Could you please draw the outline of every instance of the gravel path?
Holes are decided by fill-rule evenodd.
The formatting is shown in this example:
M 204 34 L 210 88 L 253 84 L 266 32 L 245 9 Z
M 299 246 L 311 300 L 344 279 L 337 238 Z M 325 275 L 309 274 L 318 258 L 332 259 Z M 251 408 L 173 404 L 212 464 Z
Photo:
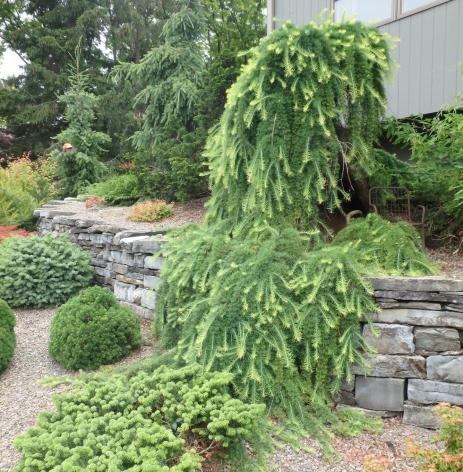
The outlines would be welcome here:
M 38 412 L 54 408 L 50 397 L 61 390 L 41 386 L 38 381 L 44 377 L 69 375 L 69 372 L 62 368 L 48 356 L 48 340 L 51 321 L 54 315 L 54 310 L 17 310 L 16 315 L 16 327 L 17 345 L 14 358 L 8 369 L 0 375 L 0 472 L 9 472 L 20 456 L 13 445 L 14 438 L 36 423 Z M 147 341 L 142 348 L 132 353 L 119 363 L 122 364 L 148 356 L 154 350 L 150 338 L 149 323 L 145 321 L 141 323 L 144 337 Z

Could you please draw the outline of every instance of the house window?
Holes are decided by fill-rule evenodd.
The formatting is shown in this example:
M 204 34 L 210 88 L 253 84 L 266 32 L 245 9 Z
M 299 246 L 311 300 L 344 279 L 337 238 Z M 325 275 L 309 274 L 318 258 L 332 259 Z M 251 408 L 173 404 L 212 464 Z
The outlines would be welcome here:
M 402 0 L 402 13 L 407 13 L 414 10 L 421 8 L 431 3 L 433 3 L 433 0 Z
M 393 6 L 394 0 L 335 0 L 334 4 L 335 8 L 335 20 L 338 21 L 343 19 L 343 17 L 347 18 L 354 17 L 359 21 L 368 22 L 378 22 L 385 21 L 393 17 Z

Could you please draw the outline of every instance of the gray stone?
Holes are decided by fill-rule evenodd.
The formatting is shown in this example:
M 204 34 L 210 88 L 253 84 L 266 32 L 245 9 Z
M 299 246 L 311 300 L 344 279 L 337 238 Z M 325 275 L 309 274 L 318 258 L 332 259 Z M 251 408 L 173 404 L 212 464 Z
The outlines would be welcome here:
M 159 277 L 155 276 L 153 276 L 145 275 L 143 279 L 144 281 L 144 287 L 147 288 L 152 289 L 156 289 L 159 285 L 161 280 Z
M 355 395 L 355 399 L 359 407 L 370 410 L 403 411 L 405 388 L 405 380 L 394 378 L 385 378 L 363 377 L 359 376 L 356 378 Z
M 433 407 L 405 403 L 404 408 L 403 423 L 406 424 L 429 429 L 439 429 L 439 418 L 437 414 L 433 411 Z
M 111 278 L 111 271 L 108 269 L 103 268 L 99 267 L 94 267 L 94 272 L 98 275 L 104 277 Z
M 426 365 L 424 357 L 407 355 L 399 356 L 378 354 L 373 356 L 370 361 L 370 368 L 367 373 L 369 375 L 375 377 L 413 378 L 425 378 L 426 374 Z M 353 374 L 362 375 L 365 374 L 359 366 L 353 366 L 352 370 Z
M 445 327 L 450 327 L 463 329 L 463 313 L 447 311 L 438 311 L 409 309 L 388 309 L 378 313 L 369 314 L 370 319 L 374 322 L 385 323 L 409 324 L 418 326 Z
M 374 288 L 375 290 L 402 291 L 429 292 L 446 292 L 450 291 L 455 292 L 459 292 L 463 291 L 463 280 L 449 279 L 436 276 L 420 277 L 402 277 L 392 276 L 390 277 L 369 277 L 368 280 Z
M 446 382 L 459 383 L 463 383 L 463 356 L 445 356 L 440 355 L 436 356 L 432 356 L 427 358 L 427 375 L 428 379 Z
M 419 353 L 432 352 L 455 351 L 459 350 L 461 348 L 459 332 L 455 329 L 447 328 L 415 328 L 415 337 L 416 351 Z
M 129 275 L 116 274 L 116 280 L 122 282 L 126 284 L 137 286 L 141 286 L 143 285 L 143 281 L 127 276 Z
M 127 249 L 131 251 L 132 252 L 138 252 L 134 250 L 133 249 L 134 244 L 144 241 L 149 241 L 149 236 L 144 235 L 142 236 L 137 236 L 129 237 L 121 239 L 119 244 L 123 249 Z
M 154 310 L 156 302 L 156 294 L 154 291 L 150 290 L 144 290 L 143 294 L 141 298 L 141 305 L 146 308 L 148 308 Z
M 339 404 L 335 407 L 338 409 L 347 409 L 361 413 L 367 416 L 374 417 L 385 418 L 389 418 L 399 416 L 402 412 L 387 411 L 381 410 L 371 410 L 353 406 L 341 404 Z
M 441 304 L 437 303 L 422 302 L 416 301 L 417 302 L 401 301 L 396 300 L 392 301 L 390 300 L 386 301 L 381 301 L 377 300 L 380 307 L 384 309 L 403 308 L 411 308 L 427 310 L 441 310 Z
M 133 303 L 124 302 L 120 302 L 124 305 L 131 309 L 139 316 L 145 319 L 152 320 L 153 318 L 153 312 L 151 309 L 147 309 Z
M 449 311 L 454 311 L 463 313 L 463 304 L 459 303 L 461 304 L 448 304 L 444 306 L 444 309 L 451 310 Z
M 144 266 L 145 255 L 143 254 L 134 254 L 133 257 L 133 262 L 131 265 L 138 270 L 138 268 L 143 268 Z
M 148 238 L 150 239 L 137 241 L 132 244 L 133 250 L 134 252 L 138 253 L 142 253 L 153 254 L 159 251 L 161 247 L 160 242 L 160 241 L 153 240 L 152 238 Z
M 138 306 L 141 305 L 142 297 L 145 291 L 143 288 L 136 288 L 133 293 L 131 299 L 131 303 L 138 305 Z
M 356 401 L 353 392 L 341 391 L 339 393 L 334 396 L 334 401 L 339 404 L 346 405 L 357 406 Z
M 402 291 L 379 291 L 374 292 L 375 297 L 385 302 L 389 300 L 415 301 L 433 302 L 452 303 L 463 303 L 463 292 L 424 292 Z
M 371 325 L 366 325 L 363 330 L 363 335 L 369 344 L 380 354 L 409 354 L 413 353 L 415 348 L 414 343 L 413 328 L 409 326 L 393 324 L 374 324 L 373 327 L 378 333 L 380 337 L 374 336 Z
M 123 251 L 120 256 L 120 260 L 116 262 L 118 262 L 121 263 L 125 265 L 132 266 L 134 263 L 134 255 L 125 251 Z M 111 253 L 113 252 L 112 250 Z
M 408 400 L 416 403 L 431 404 L 437 404 L 443 402 L 447 402 L 456 405 L 463 405 L 463 385 L 459 384 L 439 382 L 430 380 L 410 379 L 408 383 Z
M 81 228 L 90 228 L 91 226 L 103 224 L 104 222 L 100 220 L 92 220 L 76 219 L 74 223 L 76 227 Z
M 144 258 L 144 267 L 150 269 L 156 270 L 160 270 L 164 262 L 164 258 L 160 257 L 157 257 L 149 256 Z
M 115 263 L 114 263 L 112 268 L 115 273 L 124 275 L 125 274 L 128 272 L 128 266 L 126 265 Z
M 341 389 L 348 392 L 353 392 L 355 388 L 355 379 L 354 379 L 350 382 L 344 381 L 341 386 Z
M 114 284 L 114 294 L 118 300 L 126 301 L 128 302 L 132 302 L 135 289 L 135 286 L 128 284 L 126 284 L 120 281 L 116 281 Z

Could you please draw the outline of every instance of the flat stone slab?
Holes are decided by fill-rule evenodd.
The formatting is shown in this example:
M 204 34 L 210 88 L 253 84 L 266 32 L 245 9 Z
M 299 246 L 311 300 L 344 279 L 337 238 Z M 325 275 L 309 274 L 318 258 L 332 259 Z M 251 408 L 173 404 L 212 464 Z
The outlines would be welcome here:
M 355 398 L 356 402 L 359 407 L 370 410 L 387 411 L 403 411 L 405 394 L 405 380 L 393 378 L 385 378 L 363 377 L 356 377 Z
M 363 330 L 363 335 L 369 345 L 373 347 L 379 354 L 412 354 L 415 349 L 413 330 L 412 326 L 393 324 L 373 324 L 372 326 L 366 325 Z M 379 337 L 375 336 L 373 332 L 373 328 L 379 335 Z
M 405 403 L 404 408 L 403 423 L 406 424 L 429 429 L 437 429 L 440 427 L 440 423 L 438 415 L 433 411 L 433 407 L 427 406 L 417 405 Z
M 369 277 L 368 280 L 375 290 L 404 291 L 427 292 L 463 292 L 463 280 L 449 279 L 437 276 L 419 277 L 400 277 Z
M 463 329 L 463 313 L 461 313 L 450 311 L 437 311 L 413 309 L 389 309 L 376 313 L 369 314 L 370 319 L 374 322 L 383 323 L 406 324 L 428 327 L 448 327 L 460 329 Z
M 441 382 L 429 380 L 411 379 L 408 382 L 408 399 L 414 403 L 433 404 L 444 402 L 462 406 L 463 404 L 463 384 L 458 384 Z
M 366 409 L 349 405 L 341 404 L 337 404 L 336 409 L 347 409 L 361 413 L 365 414 L 366 416 L 382 418 L 389 418 L 398 416 L 401 414 L 400 412 L 373 410 Z
M 387 377 L 403 379 L 404 378 L 426 378 L 426 362 L 424 357 L 408 355 L 387 355 L 379 354 L 372 356 L 370 363 L 370 368 L 367 373 L 369 376 L 376 377 Z M 357 375 L 363 375 L 362 369 L 358 366 L 353 366 L 352 372 Z
M 399 300 L 408 301 L 439 302 L 446 303 L 459 304 L 463 304 L 463 293 L 455 292 L 424 292 L 402 291 L 403 290 L 395 291 L 386 291 L 378 290 L 374 292 L 375 297 L 385 301 L 391 299 L 395 301 Z
M 444 382 L 463 383 L 463 356 L 446 356 L 439 355 L 428 357 L 427 362 L 427 378 L 431 380 L 436 380 Z
M 423 328 L 419 327 L 415 329 L 415 339 L 416 351 L 419 353 L 431 353 L 435 352 L 456 351 L 461 349 L 460 335 L 458 330 L 450 328 Z

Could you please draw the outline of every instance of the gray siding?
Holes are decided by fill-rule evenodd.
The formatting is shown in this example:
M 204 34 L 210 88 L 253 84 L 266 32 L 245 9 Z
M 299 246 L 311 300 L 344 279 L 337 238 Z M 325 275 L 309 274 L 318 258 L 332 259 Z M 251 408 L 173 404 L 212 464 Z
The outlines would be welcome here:
M 388 100 L 388 114 L 401 118 L 414 114 L 424 114 L 436 112 L 446 105 L 453 103 L 457 95 L 463 91 L 463 77 L 461 71 L 461 63 L 463 59 L 463 0 L 452 0 L 379 27 L 381 30 L 401 39 L 392 54 L 393 58 L 399 65 L 387 86 Z M 291 20 L 297 24 L 302 25 L 318 18 L 321 10 L 332 7 L 331 0 L 274 0 L 274 13 L 276 26 L 287 20 Z

